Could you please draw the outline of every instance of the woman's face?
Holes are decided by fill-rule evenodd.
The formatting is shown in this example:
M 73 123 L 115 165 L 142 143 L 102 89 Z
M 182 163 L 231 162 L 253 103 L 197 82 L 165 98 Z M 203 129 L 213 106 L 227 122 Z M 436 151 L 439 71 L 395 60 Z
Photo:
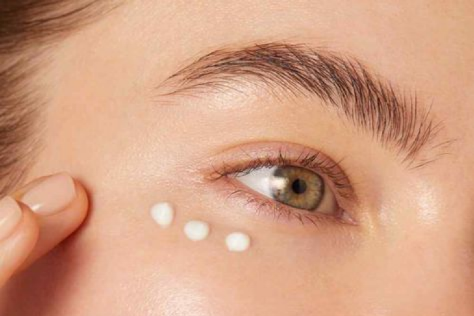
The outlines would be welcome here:
M 470 1 L 398 1 L 390 2 L 278 1 L 130 1 L 51 48 L 46 55 L 47 63 L 37 83 L 50 102 L 44 107 L 44 147 L 28 177 L 32 178 L 64 169 L 83 182 L 90 192 L 92 207 L 87 222 L 77 234 L 10 284 L 8 304 L 24 308 L 22 315 L 464 315 L 474 313 L 474 193 L 474 134 L 472 96 L 474 92 L 474 8 Z M 242 176 L 256 180 L 273 167 L 298 173 L 303 166 L 310 182 L 324 182 L 323 204 L 308 211 L 259 194 Z M 177 215 L 171 228 L 161 229 L 149 216 L 150 205 L 164 200 L 173 204 Z M 212 234 L 204 241 L 192 242 L 183 235 L 183 225 L 194 218 L 210 222 Z M 252 247 L 241 254 L 226 251 L 224 238 L 231 231 L 244 231 L 252 237 Z M 312 203 L 312 194 L 285 199 L 289 203 Z M 399 100 L 392 99 L 391 85 Z M 356 66 L 360 61 L 367 73 Z

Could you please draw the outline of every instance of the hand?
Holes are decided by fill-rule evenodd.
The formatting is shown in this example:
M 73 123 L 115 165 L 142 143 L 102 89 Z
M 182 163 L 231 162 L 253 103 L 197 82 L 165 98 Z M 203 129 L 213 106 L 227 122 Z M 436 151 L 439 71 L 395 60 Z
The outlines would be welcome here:
M 88 206 L 88 199 L 84 187 L 65 173 L 61 173 L 37 179 L 16 192 L 0 200 L 0 289 L 11 276 L 25 268 L 39 258 L 47 253 L 78 228 L 86 217 Z

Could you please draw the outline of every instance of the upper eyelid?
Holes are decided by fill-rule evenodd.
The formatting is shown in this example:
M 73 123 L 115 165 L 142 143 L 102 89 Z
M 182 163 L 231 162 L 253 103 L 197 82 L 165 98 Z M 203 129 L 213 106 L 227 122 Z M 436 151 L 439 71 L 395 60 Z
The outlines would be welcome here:
M 318 173 L 326 179 L 329 179 L 336 186 L 335 188 L 342 197 L 350 201 L 356 205 L 358 204 L 358 197 L 352 184 L 346 173 L 338 163 L 322 152 L 297 144 L 283 143 L 274 143 L 260 144 L 248 144 L 241 147 L 231 149 L 226 151 L 231 153 L 230 156 L 222 157 L 210 161 L 211 169 L 207 169 L 206 174 L 207 180 L 214 181 L 224 176 L 260 165 L 261 166 L 266 163 L 269 166 L 289 164 L 308 168 Z M 300 162 L 311 155 L 317 160 L 310 165 Z M 324 167 L 322 163 L 329 163 L 332 165 Z M 335 179 L 336 175 L 341 178 Z
M 289 205 L 286 205 L 269 197 L 263 195 L 237 180 L 232 178 L 226 177 L 225 181 L 231 184 L 233 188 L 227 196 L 226 200 L 232 197 L 237 197 L 242 196 L 247 200 L 247 204 L 255 204 L 259 207 L 266 208 L 271 207 L 274 216 L 278 218 L 284 213 L 288 219 L 292 218 L 296 219 L 304 225 L 305 220 L 306 221 L 319 227 L 318 223 L 322 220 L 353 225 L 357 225 L 357 220 L 353 219 L 358 217 L 357 214 L 349 215 L 349 217 L 343 216 L 344 220 L 338 217 L 319 213 L 309 213 L 305 210 L 299 209 Z M 339 214 L 348 214 L 347 209 L 340 206 L 338 201 Z M 248 188 L 245 189 L 241 189 L 242 185 Z M 348 212 L 352 214 L 354 212 Z

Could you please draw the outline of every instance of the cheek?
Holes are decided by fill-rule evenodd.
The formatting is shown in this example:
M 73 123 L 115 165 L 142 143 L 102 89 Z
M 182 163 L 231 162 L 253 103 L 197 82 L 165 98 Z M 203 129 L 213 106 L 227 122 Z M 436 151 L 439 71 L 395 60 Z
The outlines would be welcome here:
M 110 195 L 104 193 L 96 197 L 93 210 L 86 225 L 67 246 L 66 252 L 56 254 L 55 262 L 63 262 L 69 284 L 80 284 L 73 292 L 63 293 L 65 309 L 77 308 L 78 315 L 85 312 L 78 302 L 84 301 L 92 313 L 115 310 L 119 313 L 125 311 L 130 315 L 158 314 L 163 315 L 247 315 L 256 314 L 289 315 L 314 308 L 323 309 L 337 302 L 337 288 L 328 284 L 338 284 L 339 273 L 335 267 L 335 254 L 323 239 L 316 242 L 311 238 L 304 239 L 284 231 L 277 232 L 264 225 L 254 225 L 249 232 L 252 237 L 252 247 L 244 253 L 230 253 L 225 246 L 225 236 L 240 225 L 244 226 L 242 210 L 218 203 L 213 193 L 166 190 L 166 185 L 159 191 L 134 197 L 125 193 Z M 171 227 L 163 229 L 154 222 L 149 214 L 149 206 L 164 200 L 173 202 L 177 214 Z M 183 233 L 183 226 L 188 220 L 197 218 L 211 222 L 211 233 L 206 240 L 195 242 L 188 240 Z M 42 273 L 55 273 L 50 265 Z
M 103 188 L 95 198 L 94 207 L 86 225 L 62 247 L 43 260 L 18 281 L 18 301 L 28 301 L 37 309 L 67 311 L 70 316 L 89 314 L 144 315 L 308 315 L 318 313 L 322 315 L 348 315 L 355 311 L 365 315 L 380 315 L 389 310 L 394 315 L 406 315 L 413 311 L 405 308 L 417 306 L 424 312 L 431 309 L 433 300 L 446 302 L 446 298 L 454 287 L 457 300 L 467 299 L 467 295 L 472 292 L 468 284 L 464 285 L 465 291 L 459 291 L 461 280 L 454 279 L 460 269 L 452 269 L 454 264 L 439 257 L 448 249 L 458 249 L 459 245 L 438 242 L 435 253 L 431 241 L 440 239 L 421 231 L 395 243 L 388 244 L 379 238 L 353 246 L 352 251 L 348 251 L 349 246 L 338 244 L 334 236 L 318 234 L 314 227 L 311 236 L 276 229 L 268 224 L 244 223 L 241 209 L 218 201 L 212 190 L 175 190 L 163 185 L 159 191 L 133 195 Z M 249 228 L 253 243 L 250 249 L 243 253 L 231 253 L 226 250 L 224 240 L 227 233 L 240 224 Z M 148 208 L 155 203 L 164 200 L 173 201 L 176 206 L 176 218 L 170 228 L 162 229 L 151 218 Z M 205 241 L 195 242 L 186 239 L 182 231 L 185 222 L 196 217 L 211 222 L 211 233 Z M 51 306 L 52 296 L 55 303 Z

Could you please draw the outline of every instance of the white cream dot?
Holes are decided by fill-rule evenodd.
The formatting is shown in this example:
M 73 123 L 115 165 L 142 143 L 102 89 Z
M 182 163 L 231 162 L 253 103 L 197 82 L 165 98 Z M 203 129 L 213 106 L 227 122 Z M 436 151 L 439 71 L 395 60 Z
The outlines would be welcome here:
M 184 232 L 187 237 L 191 240 L 195 241 L 199 241 L 205 239 L 209 234 L 210 229 L 208 224 L 202 221 L 194 220 L 186 223 L 184 227 Z
M 242 252 L 248 249 L 250 245 L 250 238 L 247 234 L 239 232 L 235 232 L 228 235 L 225 240 L 228 250 L 232 252 Z
M 150 213 L 155 222 L 162 227 L 165 228 L 170 226 L 174 218 L 174 211 L 170 203 L 164 202 L 160 203 L 158 203 L 152 206 Z

